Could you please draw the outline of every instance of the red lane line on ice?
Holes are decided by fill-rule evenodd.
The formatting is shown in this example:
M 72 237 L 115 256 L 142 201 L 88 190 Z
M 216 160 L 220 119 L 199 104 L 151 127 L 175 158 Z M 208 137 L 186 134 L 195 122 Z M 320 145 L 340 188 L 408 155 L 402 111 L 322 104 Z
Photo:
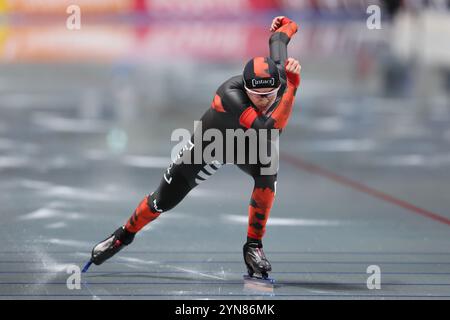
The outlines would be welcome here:
M 340 176 L 329 170 L 320 167 L 310 162 L 304 160 L 296 156 L 285 153 L 280 153 L 282 159 L 296 168 L 313 173 L 347 186 L 358 191 L 363 192 L 381 200 L 388 202 L 408 210 L 408 211 L 434 220 L 450 226 L 450 219 L 446 217 L 416 206 L 403 200 L 394 197 L 390 195 L 367 186 L 363 184 L 342 176 Z

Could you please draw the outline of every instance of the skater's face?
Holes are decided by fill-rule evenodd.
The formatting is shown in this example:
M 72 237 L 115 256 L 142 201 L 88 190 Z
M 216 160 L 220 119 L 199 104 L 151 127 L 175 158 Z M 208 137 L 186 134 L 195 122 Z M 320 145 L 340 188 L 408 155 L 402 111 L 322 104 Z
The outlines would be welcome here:
M 274 102 L 276 99 L 279 88 L 280 87 L 276 88 L 265 88 L 255 89 L 251 90 L 246 88 L 246 91 L 249 98 L 253 104 L 254 106 L 258 108 L 260 112 L 265 113 L 270 107 Z

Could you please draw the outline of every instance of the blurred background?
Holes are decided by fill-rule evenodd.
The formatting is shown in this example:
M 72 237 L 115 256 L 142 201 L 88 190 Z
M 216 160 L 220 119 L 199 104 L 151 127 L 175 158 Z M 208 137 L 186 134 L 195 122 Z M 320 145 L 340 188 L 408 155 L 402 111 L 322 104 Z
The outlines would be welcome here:
M 282 250 L 286 241 L 294 243 L 298 250 L 359 251 L 440 252 L 448 250 L 450 217 L 450 33 L 450 0 L 139 0 L 0 0 L 0 238 L 18 256 L 32 252 L 40 265 L 63 263 L 48 252 L 63 250 L 88 254 L 91 246 L 127 218 L 144 194 L 153 191 L 170 159 L 172 131 L 177 128 L 193 129 L 193 124 L 210 105 L 216 89 L 223 81 L 242 72 L 243 65 L 253 56 L 269 54 L 269 26 L 274 16 L 285 15 L 297 22 L 301 28 L 289 45 L 288 53 L 302 63 L 302 82 L 290 122 L 281 139 L 282 158 L 277 202 L 272 215 L 297 220 L 300 230 L 282 229 L 283 223 L 275 219 L 267 237 L 273 251 Z M 209 245 L 227 246 L 238 251 L 245 236 L 246 210 L 251 188 L 237 169 L 227 168 L 205 187 L 199 187 L 172 217 L 197 225 L 199 232 L 190 232 L 174 225 L 155 224 L 154 241 L 165 241 L 158 248 L 169 250 L 180 240 L 192 249 L 205 250 L 203 241 L 216 220 L 228 224 Z M 370 4 L 381 7 L 381 29 L 370 29 L 367 24 Z M 71 30 L 66 24 L 73 12 L 67 9 L 75 4 L 81 9 L 81 28 Z M 23 288 L 2 286 L 0 290 L 6 295 L 29 292 Z M 198 211 L 209 211 L 201 220 L 194 220 Z M 233 231 L 238 234 L 227 243 L 222 243 Z M 13 266 L 0 263 L 4 271 Z M 350 181 L 374 188 L 368 190 Z M 350 180 L 339 180 L 331 172 Z M 237 204 L 229 210 L 229 202 Z

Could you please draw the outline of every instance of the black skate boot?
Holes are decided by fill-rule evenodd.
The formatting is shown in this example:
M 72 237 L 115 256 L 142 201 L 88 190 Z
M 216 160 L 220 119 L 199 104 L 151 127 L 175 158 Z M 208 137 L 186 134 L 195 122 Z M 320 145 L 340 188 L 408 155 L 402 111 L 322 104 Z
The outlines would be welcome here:
M 90 265 L 93 263 L 96 265 L 100 265 L 108 259 L 115 255 L 118 252 L 128 245 L 134 240 L 135 234 L 127 231 L 123 226 L 116 230 L 113 234 L 106 239 L 95 245 L 92 251 L 90 260 L 83 269 L 83 272 L 86 272 Z
M 271 266 L 264 253 L 262 243 L 259 241 L 248 241 L 243 248 L 244 261 L 247 267 L 248 275 L 255 278 L 262 279 L 268 279 L 268 272 L 272 270 Z

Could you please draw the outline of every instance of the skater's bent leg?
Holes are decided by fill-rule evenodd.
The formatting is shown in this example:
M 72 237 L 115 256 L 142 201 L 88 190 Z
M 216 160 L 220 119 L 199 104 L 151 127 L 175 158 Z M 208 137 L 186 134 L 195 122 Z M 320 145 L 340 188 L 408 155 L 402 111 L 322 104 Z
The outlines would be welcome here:
M 268 220 L 271 208 L 274 200 L 276 189 L 276 175 L 265 176 L 259 175 L 252 175 L 255 183 L 250 202 L 249 209 L 248 231 L 247 236 L 247 241 L 244 245 L 243 250 L 244 261 L 247 267 L 248 273 L 252 278 L 256 273 L 256 277 L 268 278 L 268 273 L 272 270 L 270 262 L 267 259 L 263 250 L 262 239 L 265 233 L 266 224 Z
M 187 195 L 192 188 L 181 174 L 174 174 L 169 184 L 165 179 L 162 179 L 160 185 L 156 191 L 145 197 L 139 204 L 134 212 L 125 225 L 125 229 L 129 232 L 136 233 L 149 223 L 159 217 L 160 214 L 173 208 Z
M 249 214 L 247 238 L 248 241 L 255 241 L 260 242 L 265 234 L 266 226 L 273 203 L 276 190 L 275 191 L 276 185 L 277 175 L 261 175 L 259 176 L 253 176 L 255 184 L 251 197 L 249 208 Z
M 122 226 L 106 239 L 95 245 L 92 251 L 90 262 L 83 269 L 84 273 L 91 263 L 99 265 L 116 254 L 126 246 L 132 242 L 136 233 L 149 223 L 159 217 L 161 213 L 169 210 L 176 206 L 199 182 L 204 180 L 215 172 L 218 168 L 212 164 L 192 164 L 193 162 L 182 161 L 182 156 L 190 157 L 194 148 L 188 147 L 180 152 L 177 160 L 171 163 L 165 172 L 159 186 L 156 191 L 145 197 L 139 204 L 124 226 Z
M 135 234 L 150 222 L 157 218 L 163 212 L 169 210 L 180 202 L 192 188 L 188 184 L 185 178 L 180 174 L 175 174 L 169 184 L 164 178 L 156 191 L 142 200 L 128 221 L 125 226 L 119 228 L 108 238 L 94 246 L 91 256 L 91 262 L 97 265 L 101 264 L 105 261 L 113 256 L 133 241 Z M 83 270 L 85 272 L 89 266 L 88 263 Z

